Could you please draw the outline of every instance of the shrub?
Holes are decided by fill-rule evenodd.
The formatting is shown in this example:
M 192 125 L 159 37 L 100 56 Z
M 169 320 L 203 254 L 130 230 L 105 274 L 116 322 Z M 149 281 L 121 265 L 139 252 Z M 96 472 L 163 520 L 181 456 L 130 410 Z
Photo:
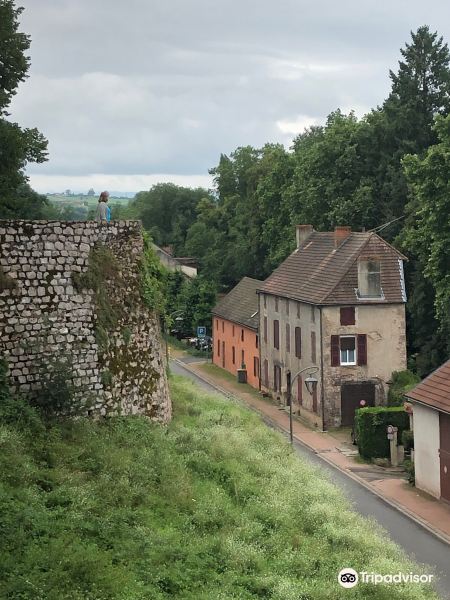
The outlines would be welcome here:
M 420 377 L 408 369 L 403 371 L 397 371 L 392 373 L 392 383 L 390 386 L 388 394 L 388 406 L 402 406 L 405 401 L 404 394 L 413 388 L 416 384 L 420 382 Z
M 415 485 L 415 472 L 414 463 L 410 460 L 405 460 L 403 464 L 404 467 L 408 475 L 408 481 L 411 485 Z
M 405 449 L 405 451 L 409 451 L 414 448 L 414 435 L 413 431 L 408 429 L 409 430 L 404 430 L 402 433 L 402 438 L 401 436 L 402 443 Z
M 389 458 L 390 454 L 390 447 L 386 429 L 389 424 L 398 427 L 398 439 L 401 439 L 403 430 L 409 429 L 409 417 L 402 407 L 366 407 L 368 408 L 357 409 L 355 417 L 355 424 L 359 451 L 362 457 L 366 459 L 381 458 Z

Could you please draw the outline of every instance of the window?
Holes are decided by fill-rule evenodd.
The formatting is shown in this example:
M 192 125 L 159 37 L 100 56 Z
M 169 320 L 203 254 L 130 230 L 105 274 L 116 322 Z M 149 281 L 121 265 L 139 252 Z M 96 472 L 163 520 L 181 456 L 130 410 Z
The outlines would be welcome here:
M 278 320 L 274 320 L 273 325 L 274 344 L 274 348 L 279 349 L 279 322 Z
M 353 307 L 342 307 L 344 308 L 340 308 L 340 324 L 345 326 L 346 325 L 355 325 L 355 308 Z
M 301 311 L 301 307 L 300 303 L 297 303 L 297 318 L 301 319 L 300 318 L 301 314 L 300 309 Z
M 232 350 L 232 363 L 234 366 L 235 362 L 235 348 L 233 345 Z
M 224 321 L 222 321 L 222 332 L 224 332 Z
M 263 295 L 263 302 L 264 308 L 268 308 L 267 307 L 266 295 Z
M 259 340 L 259 338 L 257 334 L 255 336 L 255 347 L 258 348 Z
M 220 320 L 216 319 L 216 330 L 220 329 L 219 328 L 219 321 Z
M 290 352 L 290 324 L 288 323 L 286 323 L 286 351 L 289 352 Z
M 316 336 L 315 332 L 311 332 L 311 361 L 314 363 L 316 363 Z
M 269 374 L 268 361 L 266 358 L 264 361 L 264 384 L 267 389 L 269 386 Z
M 264 317 L 264 341 L 267 342 L 268 332 L 268 321 L 267 317 Z
M 381 297 L 382 295 L 381 282 L 381 264 L 379 259 L 374 258 L 360 260 L 358 263 L 358 293 L 361 298 L 366 298 Z
M 285 302 L 286 303 L 286 307 L 285 305 L 286 311 L 286 315 L 289 315 L 290 308 L 289 304 L 289 300 L 287 298 Z
M 253 366 L 253 373 L 254 377 L 259 377 L 259 359 L 258 357 L 254 357 Z
M 277 297 L 275 297 L 275 311 L 278 312 L 279 308 L 279 298 Z
M 356 365 L 356 340 L 354 336 L 340 336 L 340 365 Z
M 241 332 L 241 340 L 243 343 L 244 339 L 244 329 L 242 329 Z
M 296 326 L 295 331 L 295 355 L 297 358 L 301 358 L 301 328 Z
M 234 338 L 235 334 L 235 327 L 233 324 L 232 329 L 232 335 Z
M 311 308 L 311 322 L 314 323 L 315 323 L 315 307 L 313 306 L 309 307 Z
M 243 349 L 241 352 L 241 366 L 243 367 L 245 364 L 245 354 Z
M 217 345 L 217 354 L 220 358 L 220 340 L 218 340 Z

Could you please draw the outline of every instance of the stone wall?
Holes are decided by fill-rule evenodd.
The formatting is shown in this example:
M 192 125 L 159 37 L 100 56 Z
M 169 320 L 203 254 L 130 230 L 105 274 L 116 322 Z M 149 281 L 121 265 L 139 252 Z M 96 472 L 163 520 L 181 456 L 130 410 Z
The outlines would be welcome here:
M 50 361 L 63 356 L 70 358 L 71 381 L 78 392 L 90 399 L 92 413 L 97 414 L 143 414 L 164 423 L 171 419 L 171 409 L 158 318 L 142 303 L 140 262 L 143 250 L 143 241 L 140 222 L 118 221 L 106 225 L 89 222 L 0 221 L 0 353 L 8 360 L 11 384 L 18 390 L 32 396 L 40 386 L 43 358 Z M 91 264 L 99 251 L 97 258 L 108 257 L 109 263 L 102 274 L 102 264 Z M 93 268 L 100 269 L 101 293 L 90 282 L 98 274 Z

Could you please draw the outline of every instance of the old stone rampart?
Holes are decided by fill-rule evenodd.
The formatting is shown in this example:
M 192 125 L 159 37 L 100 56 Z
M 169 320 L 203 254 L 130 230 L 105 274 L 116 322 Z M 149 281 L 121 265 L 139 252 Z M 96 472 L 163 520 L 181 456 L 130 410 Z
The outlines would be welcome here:
M 160 422 L 167 422 L 172 416 L 158 318 L 144 303 L 141 294 L 141 263 L 144 245 L 140 221 L 119 221 L 106 224 L 91 222 L 0 221 L 0 352 L 9 364 L 11 385 L 19 391 L 31 396 L 40 388 L 42 375 L 42 359 L 54 360 L 57 356 L 69 356 L 74 388 L 91 399 L 90 411 L 96 414 L 144 414 Z

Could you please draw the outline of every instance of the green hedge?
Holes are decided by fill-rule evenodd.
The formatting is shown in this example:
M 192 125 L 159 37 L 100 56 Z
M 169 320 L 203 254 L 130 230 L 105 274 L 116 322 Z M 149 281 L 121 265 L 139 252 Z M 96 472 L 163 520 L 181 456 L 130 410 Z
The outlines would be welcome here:
M 366 459 L 379 458 L 390 458 L 390 448 L 386 430 L 388 425 L 392 425 L 398 427 L 398 441 L 402 439 L 402 431 L 409 429 L 409 417 L 402 407 L 368 407 L 356 410 L 355 421 L 355 425 L 359 452 L 362 457 Z

